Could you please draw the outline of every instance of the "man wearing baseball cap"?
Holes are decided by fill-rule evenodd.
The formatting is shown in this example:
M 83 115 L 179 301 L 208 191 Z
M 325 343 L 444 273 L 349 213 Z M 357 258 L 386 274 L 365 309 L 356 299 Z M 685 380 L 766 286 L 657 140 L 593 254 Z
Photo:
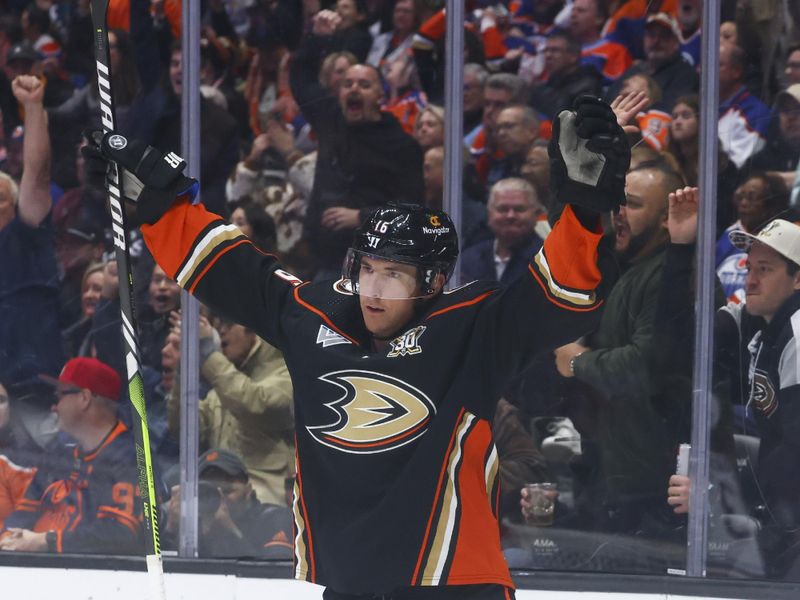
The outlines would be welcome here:
M 730 380 L 732 405 L 746 404 L 746 410 L 757 422 L 760 445 L 755 475 L 761 497 L 750 509 L 761 525 L 758 537 L 767 576 L 783 579 L 800 557 L 800 482 L 796 476 L 800 469 L 800 372 L 798 365 L 800 349 L 800 225 L 781 219 L 774 219 L 755 234 L 738 231 L 728 234 L 732 243 L 747 253 L 746 304 L 730 303 L 718 311 L 715 323 L 715 371 L 719 389 L 725 389 L 724 381 Z M 671 196 L 669 226 L 673 252 L 682 245 L 686 248 L 696 240 L 696 225 L 685 227 L 680 222 L 690 223 L 691 219 L 680 215 L 696 216 L 697 188 L 686 188 Z M 672 475 L 667 499 L 677 513 L 688 513 L 689 481 L 685 476 Z M 674 261 L 686 262 L 680 272 L 691 274 L 692 252 L 673 253 Z M 663 314 L 685 314 L 684 308 L 672 307 Z M 688 282 L 670 281 L 678 288 L 689 290 Z M 736 382 L 741 380 L 745 383 L 740 399 Z M 749 362 L 740 360 L 741 350 L 749 354 Z
M 137 500 L 137 476 L 133 435 L 117 417 L 117 403 L 122 383 L 115 370 L 97 359 L 81 357 L 68 361 L 57 379 L 42 375 L 41 379 L 54 387 L 56 399 L 52 409 L 57 415 L 59 429 L 76 441 L 59 456 L 53 456 L 39 468 L 17 510 L 6 519 L 5 529 L 0 536 L 0 550 L 10 551 L 88 553 L 140 554 L 143 550 L 140 504 Z
M 752 157 L 751 164 L 753 169 L 778 172 L 791 189 L 794 182 L 796 169 L 800 160 L 800 83 L 796 83 L 779 92 L 776 97 L 775 104 L 775 111 L 777 115 L 777 130 L 769 132 L 766 146 L 757 154 Z
M 290 559 L 292 555 L 293 523 L 290 507 L 263 503 L 259 500 L 251 483 L 247 467 L 237 454 L 224 449 L 212 448 L 201 455 L 198 463 L 199 483 L 199 515 L 200 525 L 198 554 L 202 557 L 239 558 Z M 168 516 L 164 532 L 169 536 L 177 534 L 177 522 L 180 512 L 180 486 L 174 481 L 166 511 Z
M 609 98 L 615 98 L 620 91 L 624 80 L 636 74 L 645 73 L 657 82 L 662 92 L 662 102 L 667 110 L 671 110 L 677 98 L 688 93 L 696 93 L 699 88 L 699 77 L 696 69 L 683 58 L 681 51 L 682 38 L 679 26 L 671 15 L 664 13 L 653 13 L 646 18 L 643 42 L 645 60 L 635 64 L 625 71 L 617 82 L 610 87 L 606 95 Z

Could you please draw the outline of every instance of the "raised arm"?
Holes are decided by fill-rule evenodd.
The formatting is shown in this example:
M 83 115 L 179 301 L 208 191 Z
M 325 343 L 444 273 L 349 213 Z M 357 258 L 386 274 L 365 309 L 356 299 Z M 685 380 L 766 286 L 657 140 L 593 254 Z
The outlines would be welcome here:
M 44 85 L 36 76 L 22 75 L 15 78 L 12 83 L 12 90 L 15 97 L 22 106 L 24 114 L 23 168 L 18 206 L 18 217 L 26 224 L 32 227 L 38 227 L 48 214 L 52 204 L 49 187 L 50 183 L 51 150 L 47 124 L 47 116 L 43 106 Z

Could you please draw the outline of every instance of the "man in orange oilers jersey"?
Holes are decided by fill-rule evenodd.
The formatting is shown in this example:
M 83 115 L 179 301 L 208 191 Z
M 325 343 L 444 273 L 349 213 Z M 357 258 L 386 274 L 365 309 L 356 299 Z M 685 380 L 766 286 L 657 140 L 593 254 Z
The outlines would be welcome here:
M 119 375 L 109 366 L 94 358 L 78 357 L 67 362 L 57 380 L 46 376 L 39 376 L 54 386 L 57 400 L 53 407 L 61 431 L 70 435 L 77 443 L 57 455 L 47 456 L 36 472 L 17 508 L 5 521 L 5 529 L 0 537 L 0 550 L 7 551 L 87 553 L 140 554 L 144 551 L 144 543 L 133 435 L 117 416 L 117 407 L 121 386 Z
M 123 168 L 123 182 L 135 177 L 135 185 L 123 185 L 125 196 L 135 201 L 146 242 L 165 272 L 215 310 L 253 330 L 283 351 L 294 384 L 298 474 L 294 493 L 295 541 L 295 577 L 327 586 L 326 600 L 362 597 L 496 600 L 513 598 L 513 586 L 501 549 L 497 519 L 498 463 L 490 423 L 503 382 L 526 366 L 535 354 L 575 338 L 595 326 L 602 300 L 600 212 L 620 206 L 630 154 L 625 137 L 609 106 L 594 98 L 582 98 L 572 111 L 563 111 L 555 123 L 551 152 L 554 186 L 561 201 L 570 200 L 540 251 L 530 258 L 526 275 L 504 290 L 491 283 L 474 282 L 448 292 L 442 291 L 458 256 L 457 235 L 447 214 L 418 206 L 390 205 L 377 209 L 358 232 L 339 281 L 304 283 L 282 269 L 274 256 L 263 254 L 236 229 L 191 201 L 192 182 L 181 174 L 184 164 L 140 143 L 113 135 L 94 136 L 85 154 L 94 165 L 113 159 Z

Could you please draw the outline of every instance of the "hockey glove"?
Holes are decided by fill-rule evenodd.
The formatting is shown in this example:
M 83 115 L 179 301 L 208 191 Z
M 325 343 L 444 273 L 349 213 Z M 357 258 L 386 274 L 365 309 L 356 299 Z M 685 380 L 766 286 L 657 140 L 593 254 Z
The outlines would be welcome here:
M 610 106 L 598 98 L 582 95 L 576 99 L 573 111 L 562 111 L 553 122 L 552 136 L 548 149 L 551 165 L 551 187 L 556 198 L 563 203 L 568 203 L 598 212 L 618 211 L 619 206 L 625 203 L 625 178 L 630 162 L 630 149 L 626 136 Z
M 85 169 L 87 184 L 104 188 L 110 161 L 116 162 L 119 170 L 119 183 L 121 194 L 126 200 L 135 204 L 137 221 L 152 224 L 159 220 L 179 196 L 189 194 L 192 198 L 196 195 L 198 187 L 197 181 L 182 174 L 187 163 L 174 153 L 164 153 L 137 140 L 130 140 L 118 134 L 108 133 L 104 135 L 100 130 L 83 132 L 88 144 L 81 149 L 85 160 Z

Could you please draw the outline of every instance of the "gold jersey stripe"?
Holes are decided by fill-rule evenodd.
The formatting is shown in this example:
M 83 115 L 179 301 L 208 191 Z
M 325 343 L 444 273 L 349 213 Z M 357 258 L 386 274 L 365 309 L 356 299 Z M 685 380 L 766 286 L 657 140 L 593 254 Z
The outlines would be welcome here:
M 448 467 L 448 476 L 434 538 L 423 573 L 421 585 L 439 585 L 444 567 L 451 552 L 452 539 L 459 503 L 456 475 L 457 469 L 462 457 L 462 442 L 464 437 L 469 430 L 476 417 L 465 411 L 458 429 L 456 442 L 451 452 Z

